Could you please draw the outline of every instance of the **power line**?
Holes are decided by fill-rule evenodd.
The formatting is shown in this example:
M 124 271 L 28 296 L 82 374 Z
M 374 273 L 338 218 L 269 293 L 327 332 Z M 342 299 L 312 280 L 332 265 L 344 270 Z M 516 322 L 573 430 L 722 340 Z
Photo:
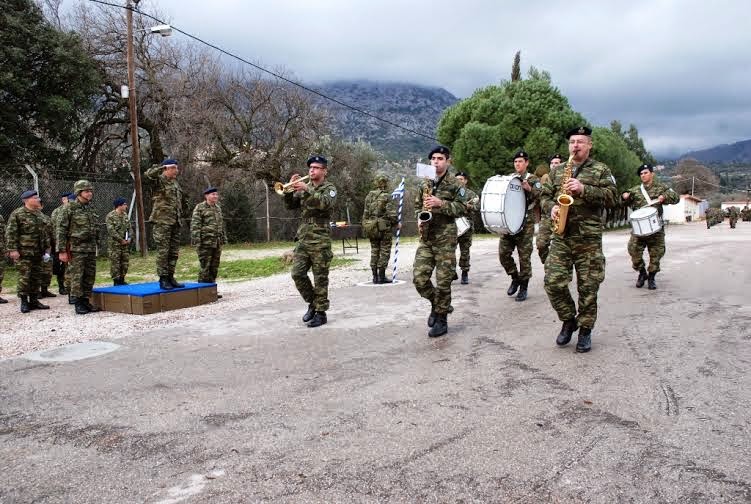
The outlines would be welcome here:
M 298 87 L 308 92 L 316 95 L 353 111 L 364 115 L 405 131 L 437 142 L 437 139 L 429 135 L 396 123 L 367 111 L 341 101 L 316 90 L 294 81 L 272 71 L 251 62 L 218 46 L 189 33 L 179 28 L 174 25 L 170 24 L 172 29 L 198 42 L 214 49 L 245 64 L 271 75 L 278 79 Z M 92 2 L 117 8 L 130 9 L 145 17 L 149 18 L 161 24 L 169 24 L 158 18 L 137 9 L 111 3 L 101 0 L 88 0 Z

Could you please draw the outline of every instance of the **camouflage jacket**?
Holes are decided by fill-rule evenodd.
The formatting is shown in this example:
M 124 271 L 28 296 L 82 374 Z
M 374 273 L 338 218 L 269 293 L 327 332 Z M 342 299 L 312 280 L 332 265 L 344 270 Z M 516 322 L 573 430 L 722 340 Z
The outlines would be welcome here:
M 531 188 L 530 192 L 525 191 L 525 195 L 527 206 L 527 211 L 528 213 L 535 209 L 540 203 L 540 198 L 542 190 L 542 183 L 538 177 L 532 173 L 526 172 L 522 179 L 527 181 Z M 533 219 L 528 218 L 528 220 L 534 222 Z
M 0 262 L 5 260 L 4 256 L 6 252 L 5 239 L 6 224 L 3 216 L 0 214 Z
M 53 230 L 53 234 L 55 237 L 57 233 L 57 229 L 61 216 L 62 216 L 67 205 L 61 205 L 54 209 L 51 215 L 51 218 Z
M 289 209 L 302 208 L 301 222 L 297 230 L 297 240 L 316 241 L 320 240 L 330 242 L 330 220 L 337 193 L 335 186 L 327 181 L 325 181 L 318 186 L 308 183 L 307 190 L 299 193 L 285 193 L 284 198 L 285 206 Z
M 366 197 L 364 205 L 364 211 L 362 219 L 363 224 L 367 220 L 381 220 L 380 226 L 382 231 L 386 230 L 397 224 L 397 211 L 395 203 L 391 197 L 391 193 L 383 189 L 378 188 L 370 191 Z
M 118 210 L 112 210 L 105 218 L 109 247 L 116 246 L 126 247 L 127 245 L 122 244 L 122 240 L 126 240 L 126 236 L 131 239 L 132 231 L 132 227 L 126 211 L 121 214 L 116 211 Z
M 735 206 L 731 206 L 728 210 L 728 216 L 731 218 L 737 219 L 738 218 L 740 214 L 740 210 L 736 207 Z
M 53 223 L 50 217 L 43 213 L 42 214 L 42 219 L 44 223 L 45 227 L 45 233 L 47 234 L 50 245 L 50 250 L 54 251 L 55 247 L 55 237 Z
M 37 255 L 41 256 L 45 251 L 49 251 L 51 247 L 46 225 L 41 211 L 34 211 L 30 210 L 25 207 L 20 207 L 11 213 L 7 224 L 5 236 L 6 240 L 6 248 L 10 251 L 17 251 L 23 255 Z
M 196 205 L 192 213 L 191 228 L 191 242 L 194 246 L 210 248 L 216 248 L 226 243 L 226 233 L 221 208 L 219 204 L 211 205 L 204 201 Z
M 149 221 L 153 223 L 172 225 L 180 225 L 182 216 L 182 191 L 176 179 L 170 179 L 164 176 L 162 166 L 153 166 L 145 172 L 145 177 L 156 183 L 152 198 L 152 202 L 153 206 Z
M 456 236 L 457 232 L 455 222 L 455 218 L 467 215 L 467 189 L 458 184 L 454 176 L 447 172 L 442 179 L 436 181 L 425 179 L 416 193 L 414 204 L 416 218 L 423 209 L 423 197 L 427 186 L 431 189 L 429 193 L 443 200 L 443 207 L 431 209 L 432 217 L 427 224 L 427 232 L 423 234 L 427 239 L 450 235 Z
M 644 186 L 645 190 L 650 198 L 655 201 L 662 195 L 665 199 L 664 203 L 660 204 L 656 202 L 654 206 L 658 209 L 658 213 L 661 215 L 663 211 L 662 206 L 667 205 L 675 204 L 679 202 L 679 195 L 669 188 L 654 178 L 650 186 Z M 641 191 L 641 184 L 628 190 L 629 195 L 629 199 L 625 200 L 623 204 L 635 210 L 648 205 L 648 203 Z
M 603 209 L 616 207 L 618 199 L 615 181 L 608 167 L 602 163 L 589 158 L 580 165 L 573 167 L 572 177 L 580 181 L 584 186 L 584 192 L 579 196 L 574 198 L 573 204 L 569 207 L 565 235 L 577 235 L 585 237 L 600 237 L 603 229 L 602 216 Z M 559 194 L 565 169 L 564 165 L 561 165 L 551 172 L 549 181 L 542 187 L 541 201 L 542 211 L 549 216 Z
M 70 252 L 89 253 L 96 253 L 99 236 L 99 217 L 95 211 L 92 203 L 84 204 L 77 200 L 67 205 L 58 223 L 56 235 L 56 247 L 58 252 L 64 252 L 69 246 Z

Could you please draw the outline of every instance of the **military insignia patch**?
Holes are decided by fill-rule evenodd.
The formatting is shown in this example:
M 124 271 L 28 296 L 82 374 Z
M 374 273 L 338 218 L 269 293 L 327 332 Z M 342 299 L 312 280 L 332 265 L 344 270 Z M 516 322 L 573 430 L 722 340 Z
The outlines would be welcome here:
M 464 197 L 465 195 L 465 188 L 461 187 L 463 188 L 460 188 L 459 192 L 460 196 Z
M 332 198 L 336 196 L 336 191 L 332 189 L 333 190 L 330 190 L 329 194 Z
M 540 187 L 541 189 L 541 184 L 539 181 L 535 183 L 535 187 L 539 189 Z

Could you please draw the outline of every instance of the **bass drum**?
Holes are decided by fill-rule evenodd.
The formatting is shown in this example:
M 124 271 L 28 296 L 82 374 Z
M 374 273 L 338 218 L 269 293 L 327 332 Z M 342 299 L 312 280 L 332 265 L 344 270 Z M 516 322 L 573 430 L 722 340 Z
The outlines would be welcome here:
M 525 193 L 522 184 L 522 180 L 517 174 L 512 175 L 497 175 L 490 178 L 486 181 L 481 194 L 481 214 L 484 225 L 490 232 L 501 235 L 505 234 L 514 235 L 520 232 L 523 228 L 525 223 L 527 206 Z

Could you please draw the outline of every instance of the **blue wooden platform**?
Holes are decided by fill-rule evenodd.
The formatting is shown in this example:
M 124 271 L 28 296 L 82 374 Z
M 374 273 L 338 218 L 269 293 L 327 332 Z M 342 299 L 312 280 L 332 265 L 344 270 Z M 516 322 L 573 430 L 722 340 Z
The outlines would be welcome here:
M 117 286 L 97 287 L 93 289 L 93 301 L 104 311 L 110 311 L 143 315 L 196 306 L 213 302 L 217 300 L 217 284 L 213 283 L 184 282 L 185 287 L 168 290 L 160 290 L 158 281 Z

